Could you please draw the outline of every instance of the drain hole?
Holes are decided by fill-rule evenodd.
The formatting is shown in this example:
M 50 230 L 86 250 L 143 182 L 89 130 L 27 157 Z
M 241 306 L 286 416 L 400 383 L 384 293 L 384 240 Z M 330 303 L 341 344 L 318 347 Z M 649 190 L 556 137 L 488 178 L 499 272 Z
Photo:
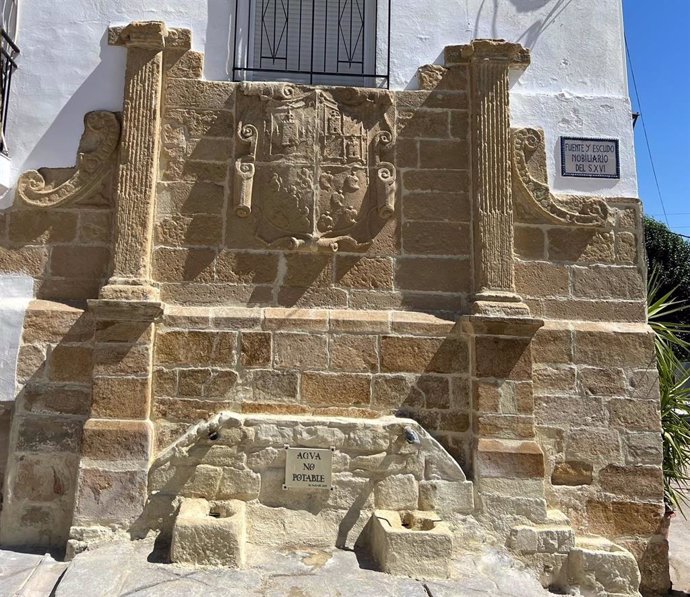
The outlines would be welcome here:
M 216 510 L 212 510 L 209 514 L 210 517 L 219 518 L 221 518 L 221 514 L 220 512 Z

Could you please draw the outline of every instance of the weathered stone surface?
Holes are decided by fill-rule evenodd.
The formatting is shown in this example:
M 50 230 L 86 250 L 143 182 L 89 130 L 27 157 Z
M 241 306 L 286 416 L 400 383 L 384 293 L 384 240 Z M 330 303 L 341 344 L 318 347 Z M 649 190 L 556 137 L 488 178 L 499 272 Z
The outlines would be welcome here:
M 397 267 L 395 277 L 396 286 L 402 290 L 447 292 L 466 293 L 469 289 L 470 264 L 468 260 L 459 258 L 458 259 L 425 257 L 405 257 L 397 260 Z
M 271 361 L 271 334 L 262 332 L 243 332 L 241 336 L 241 347 L 240 364 L 246 367 L 265 367 L 270 365 Z
M 536 442 L 492 439 L 481 439 L 478 444 L 475 465 L 481 477 L 492 478 L 540 478 L 544 476 L 544 455 Z
M 417 482 L 413 475 L 396 475 L 390 476 L 376 484 L 374 491 L 375 503 L 378 508 L 394 510 L 416 509 L 418 504 L 419 494 L 419 490 Z
M 612 501 L 603 501 L 591 500 L 585 503 L 590 532 L 609 537 L 631 536 L 638 535 L 653 535 L 660 531 L 662 522 L 664 509 L 662 503 L 643 503 L 620 500 Z
M 91 526 L 105 525 L 111 522 L 115 523 L 132 522 L 140 516 L 146 497 L 147 476 L 145 470 L 123 470 L 111 471 L 94 468 L 80 468 L 74 525 Z
M 563 266 L 546 262 L 523 262 L 516 264 L 515 271 L 515 284 L 517 292 L 523 296 L 567 296 L 569 289 L 569 274 L 567 269 Z
M 598 429 L 576 428 L 569 431 L 566 447 L 566 460 L 587 462 L 595 464 L 619 463 L 622 457 L 620 436 L 616 431 L 602 428 Z
M 253 398 L 255 401 L 270 402 L 292 402 L 296 400 L 298 392 L 298 376 L 295 372 L 289 371 L 256 370 L 251 373 L 251 382 L 253 389 Z
M 19 457 L 16 466 L 14 492 L 16 498 L 29 500 L 33 502 L 48 502 L 61 499 L 70 499 L 73 494 L 76 477 L 77 462 L 75 456 L 69 456 L 58 458 L 53 455 L 41 456 L 26 454 Z
M 371 553 L 380 570 L 393 574 L 414 577 L 418 576 L 436 578 L 447 578 L 450 574 L 449 567 L 452 548 L 452 535 L 446 523 L 439 521 L 436 514 L 417 511 L 402 513 L 390 510 L 376 510 L 368 526 Z
M 624 466 L 610 465 L 599 471 L 599 483 L 604 492 L 615 494 L 620 497 L 636 498 L 642 500 L 653 500 L 658 502 L 663 499 L 663 475 L 660 467 L 640 466 Z
M 51 352 L 49 360 L 49 376 L 52 381 L 66 381 L 80 383 L 89 383 L 92 374 L 93 362 L 93 350 L 87 346 L 81 346 L 59 345 Z
M 274 367 L 282 369 L 322 370 L 328 368 L 327 336 L 320 334 L 276 333 L 274 337 Z
M 82 454 L 86 457 L 94 460 L 127 461 L 147 461 L 149 457 L 153 438 L 153 430 L 149 421 L 136 421 L 96 419 L 91 418 L 84 426 L 82 446 Z
M 661 431 L 661 424 L 659 406 L 654 402 L 645 400 L 614 399 L 608 402 L 611 424 L 612 426 L 637 431 Z
M 381 371 L 386 372 L 405 372 L 418 373 L 427 372 L 450 373 L 463 373 L 467 371 L 468 361 L 467 345 L 459 339 L 423 338 L 400 336 L 384 336 L 381 340 Z
M 246 542 L 246 506 L 244 502 L 237 500 L 215 503 L 197 499 L 183 501 L 173 529 L 170 557 L 173 562 L 201 565 L 227 566 L 233 568 L 241 568 L 245 566 L 246 560 L 245 546 Z
M 378 368 L 378 341 L 376 336 L 362 335 L 331 335 L 329 339 L 330 369 L 336 371 L 367 372 L 376 372 Z
M 469 513 L 474 510 L 474 490 L 472 482 L 461 481 L 424 480 L 419 483 L 419 509 L 425 511 L 434 510 L 441 513 L 452 512 Z
M 222 471 L 222 475 L 216 495 L 217 499 L 239 499 L 248 501 L 257 498 L 259 494 L 261 482 L 261 476 L 255 472 L 224 467 Z
M 301 390 L 303 402 L 313 406 L 337 406 L 368 405 L 370 401 L 370 378 L 364 375 L 344 374 L 303 373 L 302 378 L 302 385 Z
M 593 468 L 591 464 L 584 462 L 579 462 L 569 461 L 556 464 L 551 477 L 551 481 L 553 485 L 579 486 L 580 485 L 591 485 L 593 478 Z
M 232 332 L 218 332 L 214 333 L 197 331 L 170 331 L 156 335 L 156 362 L 162 364 L 215 364 L 229 366 L 234 364 L 236 357 L 235 351 L 237 338 L 237 334 Z
M 93 379 L 93 401 L 91 410 L 92 416 L 103 418 L 136 418 L 143 419 L 147 418 L 150 410 L 151 381 L 147 378 L 111 377 L 98 377 Z
M 336 258 L 335 275 L 335 281 L 337 285 L 349 288 L 372 289 L 393 289 L 393 261 L 389 258 L 382 257 L 378 258 L 339 256 Z

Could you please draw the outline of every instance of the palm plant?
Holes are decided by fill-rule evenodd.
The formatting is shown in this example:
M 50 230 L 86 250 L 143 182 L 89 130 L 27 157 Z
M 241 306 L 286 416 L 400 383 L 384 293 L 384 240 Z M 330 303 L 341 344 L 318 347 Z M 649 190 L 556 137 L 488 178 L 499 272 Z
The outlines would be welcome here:
M 690 343 L 680 335 L 690 330 L 690 324 L 670 322 L 668 317 L 686 310 L 687 305 L 673 298 L 673 290 L 662 294 L 657 273 L 652 271 L 648 287 L 648 321 L 655 334 L 655 348 L 661 395 L 661 411 L 663 442 L 663 467 L 666 505 L 670 509 L 677 509 L 683 514 L 682 506 L 690 504 L 690 499 L 682 492 L 690 480 L 690 372 L 679 355 L 685 355 L 690 360 Z

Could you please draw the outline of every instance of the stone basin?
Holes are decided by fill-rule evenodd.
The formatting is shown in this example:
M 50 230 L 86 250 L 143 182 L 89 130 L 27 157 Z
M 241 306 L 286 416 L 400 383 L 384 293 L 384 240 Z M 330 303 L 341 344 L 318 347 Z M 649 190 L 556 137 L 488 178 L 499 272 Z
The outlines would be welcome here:
M 246 560 L 246 503 L 240 500 L 210 501 L 203 499 L 183 499 L 173 529 L 171 549 L 171 561 L 184 564 L 244 568 Z
M 452 534 L 447 524 L 433 511 L 402 511 L 376 510 L 372 516 L 369 527 L 369 546 L 371 555 L 381 571 L 391 574 L 407 576 L 413 578 L 448 578 L 450 573 L 450 562 L 452 551 Z

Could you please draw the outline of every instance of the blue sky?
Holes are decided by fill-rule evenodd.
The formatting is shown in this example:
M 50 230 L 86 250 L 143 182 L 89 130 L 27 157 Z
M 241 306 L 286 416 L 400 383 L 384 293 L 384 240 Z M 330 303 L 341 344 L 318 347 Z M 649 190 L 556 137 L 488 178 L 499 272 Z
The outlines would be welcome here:
M 690 66 L 688 62 L 688 24 L 690 20 L 690 0 L 623 0 L 626 34 L 642 110 L 638 105 L 628 64 L 629 88 L 634 110 L 643 113 L 652 155 L 670 227 L 675 231 L 690 236 Z M 638 120 L 635 130 L 639 191 L 646 213 L 660 220 L 665 221 L 645 141 L 642 123 Z

